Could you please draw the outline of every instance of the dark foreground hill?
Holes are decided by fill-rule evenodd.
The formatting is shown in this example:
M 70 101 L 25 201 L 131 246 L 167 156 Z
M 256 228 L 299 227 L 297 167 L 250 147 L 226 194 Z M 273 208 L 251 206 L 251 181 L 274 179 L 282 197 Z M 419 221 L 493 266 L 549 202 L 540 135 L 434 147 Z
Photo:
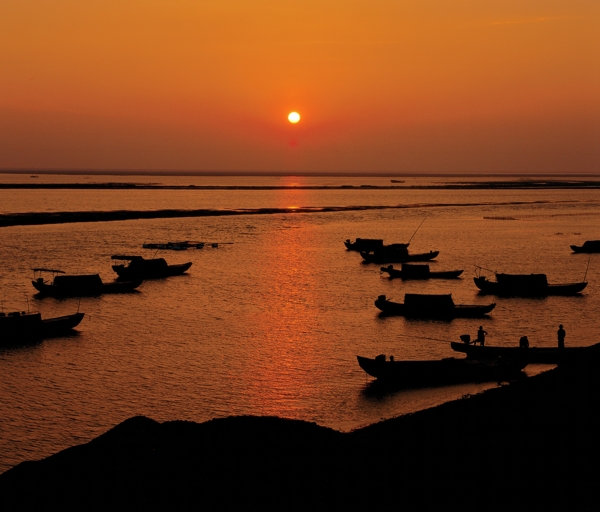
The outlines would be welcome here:
M 0 510 L 145 510 L 441 510 L 511 511 L 516 510 L 600 510 L 599 476 L 600 452 L 600 377 L 593 363 L 575 368 L 559 368 L 542 375 L 418 413 L 389 420 L 347 434 L 309 423 L 269 417 L 232 417 L 199 424 L 175 421 L 160 424 L 146 417 L 131 418 L 88 444 L 73 447 L 41 461 L 23 463 L 0 476 Z

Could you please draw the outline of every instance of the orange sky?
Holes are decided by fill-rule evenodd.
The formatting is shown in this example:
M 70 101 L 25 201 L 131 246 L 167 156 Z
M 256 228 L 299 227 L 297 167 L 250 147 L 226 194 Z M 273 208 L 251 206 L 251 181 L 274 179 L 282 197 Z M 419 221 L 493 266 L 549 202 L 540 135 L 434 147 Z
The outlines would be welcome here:
M 124 0 L 1 0 L 0 5 L 0 168 L 241 170 L 246 171 L 451 172 L 600 173 L 600 2 L 596 0 L 369 0 Z M 296 109 L 302 116 L 300 123 L 291 126 L 286 115 Z

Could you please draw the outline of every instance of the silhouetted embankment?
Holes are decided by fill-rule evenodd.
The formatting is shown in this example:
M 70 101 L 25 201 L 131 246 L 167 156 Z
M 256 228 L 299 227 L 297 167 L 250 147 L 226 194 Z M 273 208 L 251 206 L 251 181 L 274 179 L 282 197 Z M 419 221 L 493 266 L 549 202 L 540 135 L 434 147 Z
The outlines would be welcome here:
M 131 418 L 90 443 L 63 451 L 42 461 L 23 463 L 0 476 L 0 509 L 5 510 L 332 510 L 595 510 L 598 503 L 597 491 L 600 419 L 600 378 L 593 363 L 586 367 L 560 368 L 520 382 L 414 414 L 382 422 L 350 433 L 341 433 L 310 423 L 266 417 L 238 417 L 215 420 L 200 424 L 173 421 L 160 424 L 144 417 Z
M 513 201 L 509 202 L 446 203 L 425 203 L 390 205 L 366 205 L 276 208 L 234 209 L 203 209 L 185 210 L 175 209 L 153 210 L 127 210 L 93 211 L 41 212 L 30 212 L 6 214 L 0 214 L 0 227 L 53 224 L 83 222 L 99 222 L 150 219 L 207 217 L 213 216 L 256 215 L 315 213 L 355 211 L 446 207 L 467 207 L 471 206 L 535 204 L 550 203 L 554 201 Z

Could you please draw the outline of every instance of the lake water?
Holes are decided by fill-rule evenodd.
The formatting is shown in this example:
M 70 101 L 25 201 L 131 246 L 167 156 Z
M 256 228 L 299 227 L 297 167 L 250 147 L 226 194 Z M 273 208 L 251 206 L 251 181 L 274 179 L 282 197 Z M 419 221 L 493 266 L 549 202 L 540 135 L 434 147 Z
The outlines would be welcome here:
M 568 245 L 600 238 L 600 190 L 448 190 L 372 189 L 361 185 L 388 186 L 387 178 L 46 176 L 42 174 L 35 182 L 122 182 L 235 186 L 354 185 L 353 189 L 145 190 L 0 190 L 0 213 L 104 210 L 286 208 L 290 213 L 7 227 L 0 229 L 0 297 L 4 311 L 39 310 L 46 318 L 81 311 L 86 315 L 75 336 L 49 339 L 33 346 L 0 350 L 0 472 L 24 460 L 41 458 L 70 446 L 86 442 L 133 415 L 145 415 L 159 421 L 180 419 L 198 421 L 233 415 L 272 415 L 301 419 L 345 431 L 481 391 L 494 384 L 479 384 L 408 390 L 385 394 L 372 393 L 369 379 L 356 363 L 356 355 L 393 354 L 396 359 L 436 359 L 455 355 L 448 344 L 481 325 L 489 332 L 488 343 L 514 345 L 525 333 L 533 346 L 555 346 L 558 323 L 565 324 L 567 345 L 580 346 L 600 341 L 600 255 L 574 255 Z M 157 253 L 171 263 L 194 262 L 187 275 L 144 282 L 134 294 L 62 300 L 34 296 L 32 267 L 58 268 L 71 273 L 99 273 L 106 282 L 114 279 L 110 256 L 116 254 L 155 255 L 155 251 L 140 248 L 143 243 L 177 240 L 220 242 L 219 248 Z M 383 238 L 387 243 L 407 241 L 427 215 L 426 219 L 410 243 L 411 252 L 441 251 L 431 270 L 465 269 L 461 280 L 400 281 L 380 275 L 379 266 L 362 264 L 359 254 L 346 251 L 342 241 L 351 238 Z M 382 318 L 372 302 L 381 293 L 401 302 L 405 293 L 452 293 L 455 303 L 498 304 L 487 319 L 458 319 L 448 322 Z M 550 283 L 581 281 L 587 271 L 588 286 L 580 296 L 526 299 L 479 296 L 473 283 L 476 265 L 499 272 L 547 273 Z M 295 207 L 354 206 L 408 206 L 410 207 L 321 213 L 294 213 Z M 456 178 L 406 178 L 406 184 L 442 183 Z M 0 175 L 0 183 L 29 182 L 30 176 Z

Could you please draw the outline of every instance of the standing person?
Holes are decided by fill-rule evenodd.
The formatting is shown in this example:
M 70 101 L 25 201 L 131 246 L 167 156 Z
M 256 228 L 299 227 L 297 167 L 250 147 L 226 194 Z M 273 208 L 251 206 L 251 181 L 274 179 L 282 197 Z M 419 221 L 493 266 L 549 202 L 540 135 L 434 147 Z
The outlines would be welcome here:
M 485 337 L 488 333 L 484 330 L 482 326 L 480 326 L 477 332 L 477 336 L 476 343 L 478 343 L 482 346 L 484 346 L 485 342 Z
M 565 345 L 564 344 L 566 333 L 564 329 L 562 324 L 560 324 L 557 332 L 558 340 L 558 347 L 559 349 L 563 349 Z

